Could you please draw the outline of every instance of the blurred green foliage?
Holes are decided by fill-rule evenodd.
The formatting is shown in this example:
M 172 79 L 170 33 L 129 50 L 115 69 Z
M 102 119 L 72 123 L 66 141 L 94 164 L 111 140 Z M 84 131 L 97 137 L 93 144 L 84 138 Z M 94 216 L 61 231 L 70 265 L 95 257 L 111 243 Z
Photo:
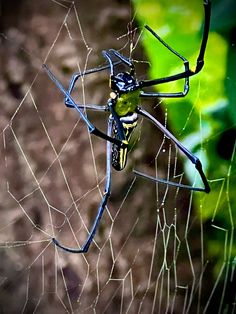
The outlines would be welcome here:
M 172 99 L 164 99 L 162 106 L 164 110 L 167 110 L 169 127 L 183 144 L 200 158 L 210 183 L 212 191 L 208 196 L 200 193 L 194 193 L 196 207 L 203 222 L 207 236 L 206 241 L 209 255 L 218 261 L 216 268 L 217 274 L 223 261 L 231 262 L 236 254 L 234 227 L 236 222 L 236 164 L 235 151 L 236 129 L 236 0 L 213 1 L 210 33 L 205 58 L 205 65 L 202 71 L 190 79 L 190 91 L 186 98 Z M 135 15 L 141 29 L 146 24 L 152 28 L 173 48 L 190 61 L 190 65 L 194 68 L 200 47 L 204 17 L 203 1 L 166 0 L 133 0 Z M 142 43 L 146 54 L 150 62 L 149 77 L 154 78 L 172 75 L 183 71 L 183 65 L 179 59 L 172 54 L 149 33 L 144 29 L 142 36 Z M 173 82 L 157 86 L 159 92 L 183 91 L 184 80 Z M 190 181 L 194 176 L 194 167 L 186 160 L 185 169 Z

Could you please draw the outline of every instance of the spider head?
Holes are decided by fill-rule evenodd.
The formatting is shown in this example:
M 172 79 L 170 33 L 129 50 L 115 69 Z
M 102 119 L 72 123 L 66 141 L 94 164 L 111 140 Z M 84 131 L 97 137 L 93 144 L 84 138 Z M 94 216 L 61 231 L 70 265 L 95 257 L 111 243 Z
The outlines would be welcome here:
M 111 81 L 110 82 L 111 88 L 114 92 L 118 92 L 119 94 L 126 93 L 133 91 L 138 89 L 138 85 L 136 80 L 135 80 L 134 76 L 129 73 L 125 72 L 121 72 L 111 77 Z

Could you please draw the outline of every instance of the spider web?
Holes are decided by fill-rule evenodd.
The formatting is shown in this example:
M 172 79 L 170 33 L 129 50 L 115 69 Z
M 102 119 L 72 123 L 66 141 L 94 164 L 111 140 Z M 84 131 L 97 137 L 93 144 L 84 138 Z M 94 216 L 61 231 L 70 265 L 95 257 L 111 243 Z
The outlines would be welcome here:
M 69 247 L 82 245 L 91 226 L 102 196 L 105 177 L 105 142 L 90 135 L 79 115 L 63 106 L 63 96 L 40 69 L 45 61 L 66 87 L 73 72 L 80 72 L 105 63 L 101 56 L 101 49 L 117 48 L 127 55 L 132 48 L 142 76 L 147 67 L 139 47 L 139 35 L 134 35 L 127 26 L 133 18 L 130 6 L 104 3 L 99 9 L 92 2 L 46 1 L 33 1 L 31 9 L 27 8 L 27 0 L 21 8 L 24 18 L 15 26 L 3 30 L 1 41 L 6 52 L 3 56 L 3 73 L 9 82 L 1 78 L 1 160 L 0 169 L 1 173 L 0 242 L 1 253 L 0 302 L 2 311 L 10 313 L 84 312 L 131 313 L 207 313 L 218 296 L 216 306 L 219 313 L 224 310 L 225 294 L 228 278 L 233 278 L 235 270 L 228 267 L 228 255 L 232 248 L 233 234 L 231 229 L 222 227 L 215 222 L 220 209 L 221 194 L 216 201 L 212 228 L 220 235 L 225 236 L 224 257 L 221 267 L 215 275 L 209 266 L 212 262 L 205 257 L 205 231 L 201 220 L 193 207 L 193 192 L 160 185 L 135 177 L 131 171 L 134 167 L 170 180 L 176 179 L 180 182 L 186 180 L 181 164 L 181 155 L 172 143 L 147 122 L 141 120 L 135 136 L 134 145 L 125 171 L 112 173 L 112 194 L 88 254 L 68 254 L 55 247 L 51 241 L 53 236 Z M 104 71 L 81 79 L 73 97 L 82 104 L 105 104 L 109 92 L 108 83 L 108 73 Z M 146 105 L 149 111 L 157 116 L 162 123 L 168 124 L 168 110 L 163 114 L 160 108 L 160 102 L 155 101 Z M 107 118 L 106 114 L 86 112 L 94 124 L 105 131 Z M 228 186 L 235 157 L 234 150 L 226 179 L 216 178 L 213 183 Z M 231 202 L 229 192 L 226 196 L 228 213 L 232 216 Z M 204 211 L 207 204 L 204 195 L 200 202 L 200 212 Z M 100 32 L 89 28 L 94 19 Z M 114 23 L 124 25 L 117 33 Z

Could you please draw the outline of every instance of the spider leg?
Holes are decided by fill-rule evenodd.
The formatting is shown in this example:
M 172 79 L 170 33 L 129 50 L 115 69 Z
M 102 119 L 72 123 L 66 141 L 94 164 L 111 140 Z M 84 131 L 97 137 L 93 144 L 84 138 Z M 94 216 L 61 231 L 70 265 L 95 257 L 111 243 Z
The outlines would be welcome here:
M 46 64 L 43 64 L 43 67 L 52 81 L 53 81 L 60 91 L 64 94 L 67 99 L 68 97 L 71 107 L 73 104 L 74 109 L 78 112 L 83 120 L 86 124 L 90 133 L 95 135 L 105 140 L 115 144 L 119 146 L 120 147 L 126 147 L 127 143 L 121 139 L 117 139 L 110 136 L 96 128 L 89 120 L 85 114 L 82 109 L 82 105 L 78 106 L 77 105 L 71 96 L 61 83 L 50 70 Z M 95 106 L 97 110 L 99 108 L 95 105 L 91 105 L 92 107 Z
M 185 69 L 183 72 L 173 75 L 166 77 L 149 80 L 138 81 L 140 88 L 161 84 L 185 78 L 184 91 L 179 93 L 144 93 L 146 92 L 141 93 L 141 97 L 184 97 L 188 91 L 189 87 L 188 80 L 189 77 L 194 75 L 198 73 L 202 68 L 204 64 L 204 56 L 206 48 L 208 38 L 210 23 L 211 8 L 211 4 L 210 0 L 204 0 L 203 5 L 204 3 L 204 8 L 205 20 L 204 24 L 202 40 L 197 60 L 195 69 L 191 70 L 189 67 L 189 61 L 173 49 L 156 34 L 150 27 L 146 25 L 145 28 L 161 43 L 170 51 L 178 57 L 183 60 Z
M 96 111 L 100 111 L 104 112 L 108 111 L 108 107 L 105 105 L 96 105 L 84 104 L 86 105 L 81 104 L 77 104 L 77 107 L 81 109 L 86 109 Z
M 99 111 L 104 112 L 109 111 L 108 106 L 104 105 L 100 105 L 86 104 L 80 104 L 76 103 L 76 107 L 82 110 L 88 110 Z M 75 102 L 71 102 L 69 98 L 67 101 L 67 102 L 66 106 L 71 108 L 75 108 L 74 103 Z
M 183 91 L 181 92 L 168 93 L 150 92 L 145 92 L 141 91 L 140 93 L 140 97 L 153 97 L 170 98 L 176 98 L 185 97 L 189 91 L 189 77 L 185 77 L 185 81 Z M 186 62 L 185 60 L 184 65 L 187 72 L 189 69 L 189 62 L 187 61 Z
M 183 97 L 188 93 L 189 89 L 189 76 L 188 76 L 186 77 L 185 78 L 184 88 L 183 92 L 169 93 L 168 93 L 148 92 L 148 93 L 141 91 L 140 96 L 141 97 L 167 97 L 171 98 L 178 97 Z M 189 62 L 186 58 L 181 55 L 171 47 L 157 34 L 148 26 L 146 24 L 145 28 L 155 36 L 165 47 L 183 61 L 184 66 L 185 68 L 185 72 L 189 71 Z
M 111 54 L 115 55 L 120 61 L 119 62 L 124 64 L 130 67 L 130 74 L 133 75 L 135 70 L 134 67 L 133 63 L 129 59 L 122 55 L 117 51 L 113 49 L 109 49 L 108 51 L 102 51 L 103 56 L 108 60 L 110 67 L 110 75 L 113 76 L 114 74 L 114 67 L 115 63 L 113 62 L 111 58 Z
M 93 240 L 96 233 L 97 228 L 101 219 L 106 205 L 110 196 L 111 184 L 111 144 L 108 140 L 107 142 L 106 157 L 106 180 L 104 192 L 100 205 L 99 205 L 96 217 L 92 227 L 87 238 L 85 242 L 81 248 L 71 248 L 63 246 L 59 241 L 54 238 L 51 240 L 53 241 L 55 245 L 59 247 L 65 251 L 72 253 L 86 253 L 88 250 Z M 110 117 L 108 121 L 107 136 L 111 136 L 112 132 L 113 120 L 114 119 Z
M 110 68 L 110 64 L 100 67 L 93 68 L 83 72 L 79 73 L 77 73 L 73 74 L 69 85 L 68 92 L 70 95 L 72 91 L 74 87 L 74 86 L 78 79 L 87 75 L 95 73 L 106 70 Z M 73 107 L 73 106 L 70 102 L 70 101 L 66 96 L 65 98 L 65 105 L 68 107 Z M 114 66 L 115 66 L 119 64 L 123 62 L 121 61 L 116 61 L 118 62 L 114 62 Z
M 130 75 L 134 74 L 135 68 L 134 70 L 134 65 L 130 59 L 124 56 L 117 51 L 113 49 L 109 49 L 109 52 L 113 53 L 117 58 L 131 68 L 130 74 L 132 74 Z
M 181 150 L 194 165 L 200 176 L 204 185 L 204 188 L 192 187 L 193 186 L 184 185 L 160 179 L 154 178 L 156 177 L 151 177 L 147 175 L 137 171 L 133 171 L 139 175 L 158 182 L 165 183 L 169 185 L 174 185 L 181 188 L 187 188 L 194 191 L 201 191 L 207 193 L 211 192 L 210 191 L 210 187 L 207 180 L 205 175 L 202 169 L 202 165 L 199 159 L 193 154 L 177 140 L 169 130 L 168 130 L 157 120 L 149 113 L 145 110 L 139 107 L 136 110 L 137 113 L 143 116 L 149 120 L 165 134 L 169 139 L 175 143 L 177 147 Z

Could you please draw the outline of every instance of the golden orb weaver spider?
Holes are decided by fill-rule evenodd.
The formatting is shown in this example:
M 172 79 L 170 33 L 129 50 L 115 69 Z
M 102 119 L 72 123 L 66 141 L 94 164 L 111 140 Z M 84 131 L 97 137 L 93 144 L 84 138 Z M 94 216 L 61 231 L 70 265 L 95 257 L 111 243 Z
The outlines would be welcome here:
M 67 91 L 50 70 L 46 64 L 42 65 L 50 78 L 65 96 L 65 105 L 70 108 L 74 108 L 78 112 L 88 128 L 90 133 L 95 135 L 107 141 L 106 156 L 106 182 L 103 196 L 98 208 L 97 214 L 92 227 L 85 242 L 81 248 L 70 248 L 62 245 L 53 237 L 52 242 L 65 251 L 73 253 L 83 253 L 87 252 L 93 240 L 98 226 L 109 198 L 111 189 L 111 164 L 115 170 L 120 171 L 124 168 L 127 160 L 128 146 L 132 133 L 137 124 L 138 116 L 141 115 L 150 121 L 166 135 L 187 157 L 194 165 L 200 176 L 204 185 L 204 188 L 193 187 L 189 185 L 180 184 L 150 176 L 141 172 L 134 170 L 135 174 L 154 181 L 186 189 L 208 193 L 210 192 L 210 187 L 203 171 L 200 160 L 186 148 L 157 120 L 149 113 L 140 106 L 140 98 L 151 97 L 157 97 L 170 98 L 185 97 L 189 90 L 189 78 L 199 72 L 203 68 L 204 62 L 204 58 L 208 37 L 210 24 L 211 4 L 208 0 L 203 1 L 204 6 L 205 18 L 202 39 L 199 53 L 194 71 L 189 68 L 189 61 L 173 49 L 156 34 L 149 26 L 145 25 L 146 30 L 150 32 L 155 38 L 171 52 L 183 61 L 184 67 L 184 71 L 180 73 L 166 77 L 149 80 L 137 80 L 135 77 L 135 70 L 134 65 L 131 59 L 127 58 L 114 49 L 110 49 L 102 52 L 104 57 L 108 63 L 106 66 L 91 69 L 79 74 L 73 74 L 68 90 Z M 106 105 L 85 105 L 77 104 L 70 95 L 77 80 L 81 77 L 104 70 L 110 70 L 110 81 L 111 93 Z M 185 79 L 184 88 L 182 92 L 168 93 L 148 92 L 142 91 L 143 88 L 178 80 Z M 107 125 L 107 133 L 102 132 L 93 125 L 84 113 L 83 109 L 106 112 L 110 113 Z M 121 63 L 130 68 L 129 72 L 114 73 L 114 67 Z M 119 59 L 115 63 L 112 58 Z

